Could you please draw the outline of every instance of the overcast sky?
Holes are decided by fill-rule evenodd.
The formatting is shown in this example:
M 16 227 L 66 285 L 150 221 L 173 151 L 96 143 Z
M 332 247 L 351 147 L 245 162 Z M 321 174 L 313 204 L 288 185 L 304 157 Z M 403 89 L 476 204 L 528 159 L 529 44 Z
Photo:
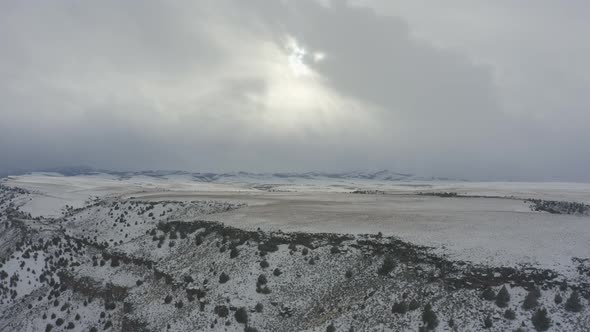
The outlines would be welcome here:
M 388 0 L 245 0 L 155 1 L 145 0 L 55 1 L 0 1 L 0 170 L 81 165 L 122 170 L 177 169 L 196 171 L 278 171 L 386 169 L 430 175 L 489 180 L 545 180 L 590 181 L 590 70 L 589 1 L 503 0 L 392 1 Z

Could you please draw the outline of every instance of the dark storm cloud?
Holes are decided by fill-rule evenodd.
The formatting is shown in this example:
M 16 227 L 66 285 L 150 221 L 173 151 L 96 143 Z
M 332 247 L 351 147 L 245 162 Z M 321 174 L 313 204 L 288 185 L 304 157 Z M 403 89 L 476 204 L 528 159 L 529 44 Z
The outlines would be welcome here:
M 590 163 L 584 142 L 590 137 L 580 120 L 587 120 L 585 92 L 588 85 L 585 62 L 576 63 L 578 76 L 566 66 L 552 66 L 557 71 L 551 79 L 559 83 L 552 107 L 565 104 L 575 124 L 551 115 L 549 122 L 541 116 L 552 110 L 515 112 L 513 105 L 539 105 L 538 97 L 525 88 L 515 95 L 516 80 L 508 80 L 497 72 L 515 67 L 506 53 L 489 51 L 488 62 L 478 51 L 487 47 L 442 47 L 427 38 L 415 38 L 414 24 L 427 33 L 430 25 L 422 25 L 415 8 L 399 8 L 399 13 L 378 1 L 369 1 L 370 8 L 341 1 L 227 1 L 188 2 L 128 1 L 74 2 L 4 2 L 0 10 L 0 168 L 32 168 L 79 164 L 122 169 L 255 170 L 290 170 L 388 168 L 434 175 L 489 179 L 590 179 L 585 170 Z M 534 75 L 514 72 L 520 86 L 538 86 Z M 289 57 L 293 43 L 307 52 L 300 64 Z M 487 30 L 475 28 L 473 33 L 494 43 Z M 517 15 L 521 10 L 507 5 L 500 9 Z M 542 68 L 547 60 L 531 60 L 536 68 Z M 473 7 L 465 2 L 465 18 Z M 506 20 L 503 15 L 485 19 Z M 464 45 L 449 39 L 448 45 Z

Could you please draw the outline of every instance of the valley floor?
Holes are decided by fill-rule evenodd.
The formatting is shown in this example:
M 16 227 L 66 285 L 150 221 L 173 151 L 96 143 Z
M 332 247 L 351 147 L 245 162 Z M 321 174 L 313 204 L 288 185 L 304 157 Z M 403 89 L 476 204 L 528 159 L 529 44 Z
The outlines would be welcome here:
M 35 174 L 5 179 L 0 189 L 0 331 L 81 331 L 96 330 L 139 331 L 333 331 L 404 331 L 431 330 L 444 331 L 513 330 L 586 331 L 590 329 L 590 219 L 583 210 L 590 199 L 590 185 L 486 183 L 386 183 L 366 181 L 327 183 L 259 183 L 199 182 L 181 178 L 119 177 L 111 175 L 63 176 L 56 174 Z M 546 212 L 529 199 L 563 200 L 583 203 L 567 213 Z

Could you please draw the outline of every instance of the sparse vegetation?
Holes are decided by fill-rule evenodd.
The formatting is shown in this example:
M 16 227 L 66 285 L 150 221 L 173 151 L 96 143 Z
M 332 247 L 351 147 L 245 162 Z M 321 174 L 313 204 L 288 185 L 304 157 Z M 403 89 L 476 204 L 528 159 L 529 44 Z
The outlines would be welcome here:
M 577 291 L 573 291 L 570 296 L 565 303 L 565 308 L 567 311 L 574 312 L 578 312 L 582 311 L 583 306 L 581 302 L 579 294 Z
M 510 302 L 510 295 L 506 287 L 507 286 L 503 286 L 496 296 L 496 304 L 498 307 L 503 308 L 507 307 L 509 302 Z
M 549 329 L 551 325 L 551 320 L 548 316 L 547 311 L 545 308 L 539 308 L 533 315 L 531 319 L 533 325 L 537 331 L 545 331 Z
M 385 255 L 383 262 L 380 268 L 378 269 L 378 273 L 381 275 L 387 275 L 394 270 L 395 266 L 395 262 L 392 256 L 390 255 Z

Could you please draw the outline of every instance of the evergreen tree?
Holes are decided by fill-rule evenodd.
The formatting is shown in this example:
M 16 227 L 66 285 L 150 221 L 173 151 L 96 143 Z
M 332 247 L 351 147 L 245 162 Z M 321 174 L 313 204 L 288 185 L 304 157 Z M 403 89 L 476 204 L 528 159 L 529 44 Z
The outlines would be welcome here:
M 434 330 L 438 325 L 438 319 L 436 314 L 432 309 L 432 308 L 431 304 L 427 304 L 424 308 L 423 314 L 422 315 L 422 319 L 426 326 L 428 330 Z
M 538 306 L 539 305 L 538 301 L 538 297 L 535 291 L 531 290 L 526 296 L 522 306 L 524 310 L 529 310 Z
M 496 295 L 494 291 L 491 287 L 487 287 L 482 293 L 481 297 L 486 300 L 489 301 L 491 301 L 495 299 Z
M 551 324 L 551 320 L 548 316 L 547 314 L 547 310 L 544 308 L 539 308 L 533 315 L 531 319 L 533 324 L 533 325 L 537 331 L 544 331 L 548 330 Z
M 503 286 L 496 296 L 496 305 L 501 308 L 506 308 L 510 300 L 510 295 L 506 287 L 507 286 Z
M 583 306 L 580 299 L 579 295 L 577 291 L 573 291 L 569 298 L 568 299 L 565 304 L 565 308 L 567 311 L 574 312 L 579 312 L 582 310 Z

